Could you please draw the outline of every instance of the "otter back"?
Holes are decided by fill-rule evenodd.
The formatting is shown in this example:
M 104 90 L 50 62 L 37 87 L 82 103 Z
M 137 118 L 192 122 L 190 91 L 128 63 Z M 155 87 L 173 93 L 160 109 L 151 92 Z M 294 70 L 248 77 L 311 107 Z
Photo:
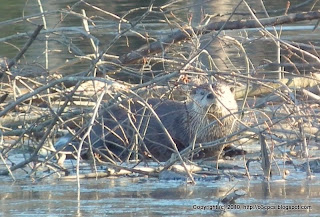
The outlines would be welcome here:
M 174 151 L 173 146 L 160 124 L 161 124 L 165 127 L 176 144 L 178 149 L 181 150 L 189 145 L 190 135 L 183 124 L 183 117 L 187 115 L 187 107 L 185 103 L 168 100 L 162 101 L 158 99 L 150 99 L 146 102 L 154 109 L 161 121 L 160 123 L 144 105 L 138 101 L 132 100 L 113 107 L 108 110 L 102 111 L 100 120 L 94 126 L 90 135 L 90 139 L 94 147 L 105 148 L 108 154 L 112 152 L 117 156 L 123 159 L 127 158 L 130 151 L 139 150 L 139 153 L 150 154 L 161 161 L 168 159 Z

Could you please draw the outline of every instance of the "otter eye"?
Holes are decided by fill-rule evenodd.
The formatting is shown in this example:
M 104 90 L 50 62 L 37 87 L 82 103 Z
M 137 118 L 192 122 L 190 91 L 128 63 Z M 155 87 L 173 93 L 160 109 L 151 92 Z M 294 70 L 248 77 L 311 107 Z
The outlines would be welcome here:
M 214 97 L 215 96 L 211 93 L 207 95 L 207 99 L 213 99 Z
M 205 95 L 205 91 L 201 90 L 200 93 L 201 95 Z

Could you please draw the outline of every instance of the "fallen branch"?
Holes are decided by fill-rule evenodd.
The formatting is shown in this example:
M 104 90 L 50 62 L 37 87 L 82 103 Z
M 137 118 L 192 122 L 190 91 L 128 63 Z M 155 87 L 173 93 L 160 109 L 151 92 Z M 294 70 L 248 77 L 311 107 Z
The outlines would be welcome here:
M 210 23 L 202 28 L 194 28 L 188 27 L 174 31 L 174 32 L 162 40 L 145 45 L 136 50 L 122 56 L 119 59 L 122 64 L 127 64 L 134 63 L 141 60 L 145 57 L 150 54 L 157 53 L 161 52 L 172 44 L 185 40 L 190 40 L 190 36 L 195 33 L 198 35 L 207 34 L 213 31 L 220 30 L 220 29 L 227 30 L 247 28 L 261 28 L 260 24 L 254 19 L 248 20 L 232 21 L 225 23 L 224 21 L 218 22 L 214 22 Z M 320 19 L 320 11 L 310 11 L 312 12 L 298 13 L 260 19 L 260 23 L 264 26 L 272 26 L 281 25 L 286 23 L 290 23 L 307 20 Z
M 0 117 L 4 116 L 5 115 L 12 109 L 17 105 L 18 105 L 23 102 L 46 90 L 55 86 L 56 85 L 66 82 L 71 82 L 86 81 L 97 80 L 105 82 L 106 87 L 107 86 L 111 89 L 115 88 L 122 87 L 121 84 L 118 83 L 112 80 L 108 80 L 100 78 L 92 77 L 65 77 L 60 79 L 51 81 L 51 82 L 43 86 L 38 88 L 31 92 L 22 95 L 15 100 L 7 104 L 4 108 L 0 113 Z
M 316 73 L 315 73 L 311 75 L 313 76 L 307 77 L 297 77 L 280 79 L 279 81 L 269 82 L 264 81 L 262 86 L 261 84 L 258 85 L 254 85 L 250 87 L 249 88 L 248 96 L 251 97 L 255 96 L 255 97 L 270 93 L 274 91 L 274 89 L 278 89 L 284 85 L 285 85 L 289 88 L 301 88 L 312 87 L 318 85 L 320 82 L 320 75 Z M 236 95 L 237 99 L 241 98 L 245 95 L 246 91 L 246 87 L 240 87 L 242 88 L 237 88 Z

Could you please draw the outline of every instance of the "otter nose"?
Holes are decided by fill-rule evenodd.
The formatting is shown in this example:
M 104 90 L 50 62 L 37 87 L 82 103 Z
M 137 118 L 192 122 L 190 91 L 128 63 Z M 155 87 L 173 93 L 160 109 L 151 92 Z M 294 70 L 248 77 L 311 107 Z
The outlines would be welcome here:
M 207 99 L 213 99 L 214 97 L 215 96 L 211 93 L 207 95 Z

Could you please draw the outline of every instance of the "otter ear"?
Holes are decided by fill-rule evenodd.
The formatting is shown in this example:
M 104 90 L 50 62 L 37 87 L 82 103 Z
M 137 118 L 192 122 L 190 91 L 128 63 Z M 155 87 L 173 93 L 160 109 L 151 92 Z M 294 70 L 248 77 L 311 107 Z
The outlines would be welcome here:
M 231 94 L 232 92 L 234 95 L 235 91 L 235 88 L 234 87 L 230 87 Z

